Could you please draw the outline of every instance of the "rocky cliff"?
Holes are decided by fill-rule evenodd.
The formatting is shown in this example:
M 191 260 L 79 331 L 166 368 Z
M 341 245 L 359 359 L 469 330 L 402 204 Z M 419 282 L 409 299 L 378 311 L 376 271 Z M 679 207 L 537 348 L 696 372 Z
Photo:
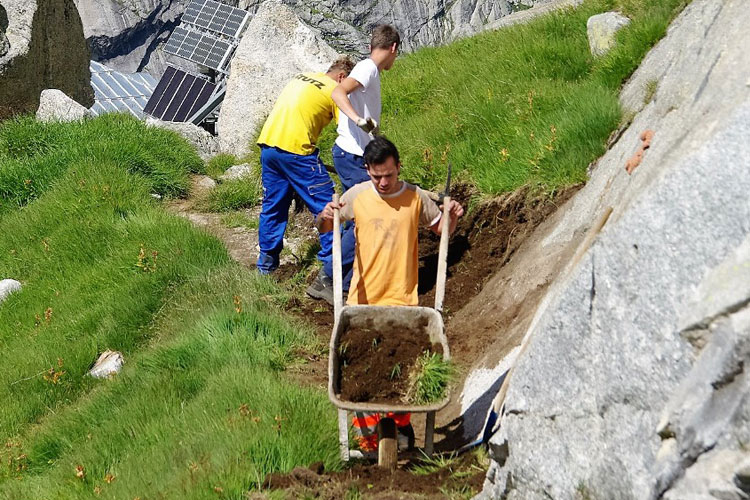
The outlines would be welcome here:
M 41 90 L 55 87 L 87 107 L 93 105 L 93 91 L 90 85 L 89 60 L 89 51 L 84 38 L 81 20 L 72 0 L 0 0 L 0 120 L 14 114 L 35 112 L 38 106 Z
M 548 3 L 554 0 L 380 0 L 373 2 L 358 0 L 283 0 L 308 25 L 320 31 L 327 42 L 340 52 L 364 55 L 367 51 L 370 30 L 375 24 L 386 23 L 394 24 L 402 34 L 404 49 L 408 51 L 426 45 L 440 44 L 460 36 L 477 32 L 486 24 L 497 20 L 510 13 L 527 8 L 532 5 Z M 158 49 L 169 36 L 190 0 L 75 0 L 84 23 L 85 34 L 91 48 L 93 58 L 121 71 L 128 72 L 145 70 L 158 77 L 168 59 Z M 255 12 L 264 0 L 222 0 L 228 4 Z
M 140 71 L 147 71 L 158 78 L 166 67 L 168 56 L 157 49 L 168 39 L 189 1 L 181 0 L 75 0 L 83 22 L 85 36 L 91 50 L 92 60 L 103 62 L 120 71 L 128 73 Z
M 666 37 L 652 50 L 622 92 L 623 107 L 634 115 L 631 125 L 592 169 L 590 181 L 560 212 L 558 219 L 532 240 L 538 247 L 527 251 L 558 256 L 565 247 L 569 258 L 592 225 L 611 207 L 613 212 L 591 247 L 558 274 L 525 331 L 524 343 L 510 381 L 500 428 L 490 442 L 492 462 L 482 496 L 486 498 L 743 499 L 750 495 L 750 280 L 750 61 L 747 8 L 742 0 L 694 0 L 672 25 Z

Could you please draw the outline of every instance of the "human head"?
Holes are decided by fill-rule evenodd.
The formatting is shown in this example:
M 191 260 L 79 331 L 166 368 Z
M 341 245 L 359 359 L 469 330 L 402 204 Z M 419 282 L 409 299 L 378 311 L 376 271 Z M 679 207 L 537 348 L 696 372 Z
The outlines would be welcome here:
M 400 43 L 400 37 L 396 29 L 390 25 L 383 24 L 375 27 L 371 35 L 370 48 L 371 56 L 377 52 L 384 60 L 382 69 L 389 70 L 392 66 L 398 54 L 398 50 Z
M 345 79 L 349 75 L 355 64 L 348 56 L 342 56 L 335 60 L 328 69 L 326 73 L 330 77 L 339 83 Z
M 401 187 L 398 178 L 401 166 L 398 150 L 392 142 L 381 136 L 376 136 L 365 148 L 363 157 L 366 169 L 377 191 L 382 194 L 390 194 L 396 191 Z

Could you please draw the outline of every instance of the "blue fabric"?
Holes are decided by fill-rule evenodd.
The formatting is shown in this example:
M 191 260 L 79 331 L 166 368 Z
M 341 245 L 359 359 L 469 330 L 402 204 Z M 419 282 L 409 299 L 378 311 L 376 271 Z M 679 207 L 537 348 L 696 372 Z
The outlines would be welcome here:
M 371 180 L 364 166 L 363 157 L 349 153 L 340 148 L 338 145 L 334 144 L 332 152 L 334 167 L 339 177 L 345 192 L 353 186 L 362 182 Z M 342 287 L 344 291 L 348 291 L 353 273 L 353 265 L 356 243 L 354 229 L 354 221 L 344 223 L 342 234 Z M 324 264 L 324 271 L 329 277 L 333 277 L 332 263 Z
M 288 213 L 294 191 L 300 196 L 314 216 L 321 212 L 327 203 L 331 201 L 334 193 L 334 185 L 319 158 L 318 152 L 308 155 L 300 155 L 269 147 L 262 147 L 261 154 L 263 193 L 262 209 L 259 225 L 259 238 L 260 254 L 257 261 L 257 269 L 264 274 L 270 273 L 279 266 L 279 256 L 283 247 L 283 238 L 288 220 Z M 332 233 L 320 234 L 321 249 L 316 256 L 325 265 L 331 266 L 332 252 Z

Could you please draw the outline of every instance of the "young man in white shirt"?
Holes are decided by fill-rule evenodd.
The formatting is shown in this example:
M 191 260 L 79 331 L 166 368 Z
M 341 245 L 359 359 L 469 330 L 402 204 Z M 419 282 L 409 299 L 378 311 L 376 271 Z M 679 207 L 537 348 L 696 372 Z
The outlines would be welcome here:
M 364 165 L 363 156 L 364 149 L 374 136 L 379 133 L 378 125 L 381 115 L 380 71 L 390 70 L 397 56 L 401 38 L 395 28 L 389 25 L 380 25 L 375 27 L 372 33 L 370 45 L 370 57 L 359 62 L 350 73 L 333 91 L 331 97 L 340 110 L 337 132 L 338 136 L 332 150 L 334 167 L 341 181 L 344 191 L 359 183 L 370 179 Z M 343 290 L 348 291 L 351 279 L 355 248 L 354 224 L 350 223 L 345 227 L 342 237 L 342 254 Z M 307 290 L 308 295 L 333 303 L 332 282 L 332 265 L 327 261 L 315 282 Z

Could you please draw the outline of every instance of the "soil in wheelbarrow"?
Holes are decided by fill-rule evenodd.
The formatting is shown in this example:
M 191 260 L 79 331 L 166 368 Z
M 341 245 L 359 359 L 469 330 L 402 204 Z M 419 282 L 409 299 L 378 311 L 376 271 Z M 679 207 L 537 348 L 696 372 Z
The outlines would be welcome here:
M 403 404 L 406 400 L 409 383 L 410 374 L 419 356 L 426 352 L 437 352 L 442 354 L 442 345 L 432 345 L 426 329 L 428 320 L 424 319 L 422 323 L 409 327 L 400 326 L 390 323 L 381 328 L 375 328 L 371 320 L 364 326 L 350 328 L 343 333 L 339 341 L 340 399 L 353 402 L 392 403 Z

